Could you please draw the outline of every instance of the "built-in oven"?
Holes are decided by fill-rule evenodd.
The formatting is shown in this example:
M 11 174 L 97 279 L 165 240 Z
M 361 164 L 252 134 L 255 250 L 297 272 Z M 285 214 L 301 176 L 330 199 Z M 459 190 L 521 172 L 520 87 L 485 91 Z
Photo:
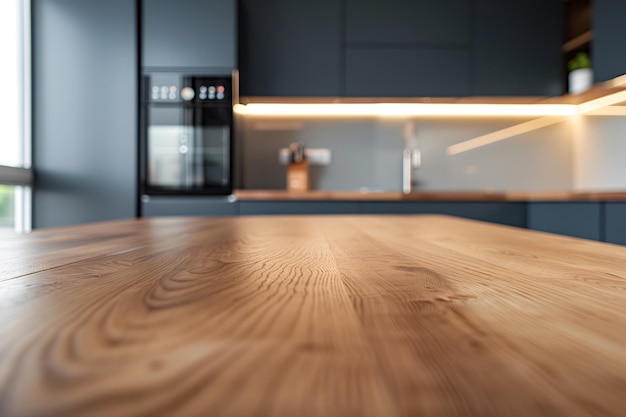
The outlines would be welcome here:
M 195 75 L 167 72 L 143 73 L 141 116 L 141 144 L 140 148 L 141 164 L 141 192 L 142 196 L 159 195 L 227 195 L 232 193 L 233 101 L 233 76 Z

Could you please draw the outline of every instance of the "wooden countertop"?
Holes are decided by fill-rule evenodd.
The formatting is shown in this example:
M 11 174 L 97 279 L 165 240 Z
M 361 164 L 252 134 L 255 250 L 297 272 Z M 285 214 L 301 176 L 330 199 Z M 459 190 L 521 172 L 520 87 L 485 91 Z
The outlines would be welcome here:
M 624 416 L 626 411 L 626 247 L 441 216 L 271 216 L 267 217 L 142 219 L 37 231 L 0 241 L 0 416 L 287 416 L 551 416 Z
M 399 192 L 370 192 L 348 191 L 323 191 L 315 190 L 303 192 L 291 192 L 284 190 L 236 190 L 234 193 L 237 199 L 246 201 L 251 200 L 275 200 L 279 201 L 290 200 L 298 200 L 377 201 L 523 201 L 626 201 L 626 192 L 537 192 L 533 193 L 511 192 L 417 192 L 406 194 Z

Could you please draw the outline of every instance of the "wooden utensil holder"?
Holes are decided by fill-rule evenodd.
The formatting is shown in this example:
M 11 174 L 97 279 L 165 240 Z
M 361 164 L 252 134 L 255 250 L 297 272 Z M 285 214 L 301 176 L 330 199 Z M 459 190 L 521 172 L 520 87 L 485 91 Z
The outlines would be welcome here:
M 300 192 L 309 190 L 309 175 L 308 162 L 304 160 L 296 163 L 290 163 L 287 168 L 287 191 L 293 191 Z

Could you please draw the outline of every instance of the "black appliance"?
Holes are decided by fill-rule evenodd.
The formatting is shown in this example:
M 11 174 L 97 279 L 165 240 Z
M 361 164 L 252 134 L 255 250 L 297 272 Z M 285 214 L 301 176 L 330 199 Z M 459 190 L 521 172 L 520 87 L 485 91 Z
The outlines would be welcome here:
M 141 194 L 145 196 L 156 195 L 228 195 L 232 193 L 233 103 L 233 76 L 195 75 L 179 73 L 153 72 L 143 74 L 141 116 Z

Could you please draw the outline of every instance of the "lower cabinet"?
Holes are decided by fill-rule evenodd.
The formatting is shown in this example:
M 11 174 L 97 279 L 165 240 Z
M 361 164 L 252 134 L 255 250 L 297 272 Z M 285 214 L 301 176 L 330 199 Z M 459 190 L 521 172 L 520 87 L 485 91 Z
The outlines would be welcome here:
M 443 214 L 477 220 L 490 222 L 519 227 L 526 227 L 526 203 L 519 202 L 363 202 L 361 208 L 361 213 L 372 214 Z
M 169 216 L 234 216 L 238 214 L 238 203 L 234 201 L 230 201 L 227 197 L 151 197 L 145 201 L 141 202 L 142 217 Z
M 526 214 L 525 203 L 457 202 L 416 202 L 344 201 L 239 201 L 239 215 L 299 214 L 445 214 L 472 219 L 521 227 L 526 227 Z
M 530 229 L 571 236 L 595 240 L 603 240 L 603 231 L 601 225 L 603 215 L 602 213 L 603 203 L 599 202 L 530 202 L 527 208 L 527 227 Z
M 333 201 L 303 200 L 289 201 L 267 200 L 247 200 L 233 201 L 226 197 L 153 197 L 141 203 L 142 217 L 169 216 L 216 216 L 265 215 L 384 214 L 441 214 L 541 231 L 617 244 L 626 245 L 626 202 L 467 202 L 399 201 Z
M 605 204 L 604 233 L 606 242 L 626 245 L 626 202 L 609 202 Z
M 239 201 L 239 215 L 287 215 L 291 214 L 295 215 L 300 214 L 354 214 L 359 212 L 359 202 L 333 201 Z

